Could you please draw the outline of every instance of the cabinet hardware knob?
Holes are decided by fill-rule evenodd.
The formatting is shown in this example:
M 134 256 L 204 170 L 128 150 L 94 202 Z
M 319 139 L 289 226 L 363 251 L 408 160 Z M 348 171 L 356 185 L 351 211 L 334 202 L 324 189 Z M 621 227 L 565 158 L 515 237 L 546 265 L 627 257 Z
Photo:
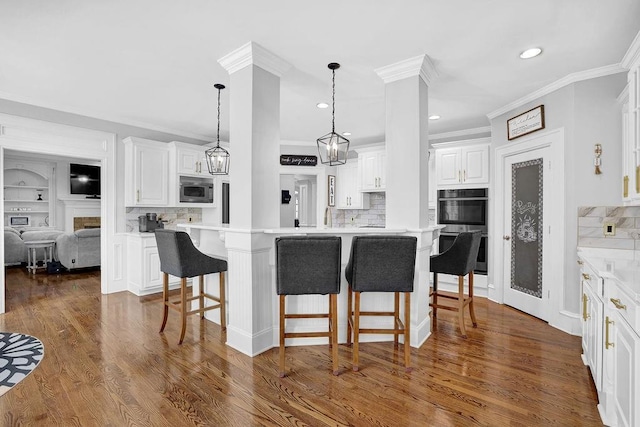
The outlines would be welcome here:
M 503 239 L 507 241 L 510 240 L 511 237 L 509 235 L 505 235 L 504 234 Z
M 610 298 L 610 300 L 614 305 L 617 309 L 627 310 L 627 306 L 621 303 L 620 299 L 618 299 Z
M 576 262 L 580 265 L 583 265 L 585 263 L 581 260 L 579 260 Z
M 614 343 L 610 342 L 609 339 L 609 325 L 614 324 L 615 324 L 615 321 L 611 320 L 610 321 L 608 315 L 606 318 L 605 338 L 605 349 L 609 349 L 609 347 L 614 347 Z
M 586 273 L 582 273 L 582 276 L 584 280 L 589 280 L 591 279 L 590 275 Z

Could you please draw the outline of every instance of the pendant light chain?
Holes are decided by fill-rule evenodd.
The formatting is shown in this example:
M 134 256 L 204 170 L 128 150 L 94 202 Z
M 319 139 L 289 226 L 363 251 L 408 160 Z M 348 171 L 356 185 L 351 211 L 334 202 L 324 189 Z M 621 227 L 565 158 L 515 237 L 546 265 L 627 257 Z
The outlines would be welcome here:
M 335 133 L 335 69 L 333 69 L 332 72 L 332 133 Z
M 220 130 L 220 104 L 221 88 L 218 88 L 217 113 L 217 145 L 219 148 L 220 136 L 219 138 Z

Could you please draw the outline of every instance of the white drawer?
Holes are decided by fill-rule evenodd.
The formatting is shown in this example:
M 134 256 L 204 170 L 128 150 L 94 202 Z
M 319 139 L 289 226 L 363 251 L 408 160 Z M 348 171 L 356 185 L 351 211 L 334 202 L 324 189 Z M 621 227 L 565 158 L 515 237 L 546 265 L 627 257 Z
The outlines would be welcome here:
M 595 294 L 602 298 L 604 294 L 603 287 L 603 279 L 595 273 L 595 271 L 585 261 L 581 266 L 580 278 L 584 286 L 588 286 Z
M 640 316 L 638 312 L 639 310 L 633 299 L 618 286 L 613 286 L 606 302 L 610 310 L 617 311 L 629 324 L 636 333 L 640 335 Z

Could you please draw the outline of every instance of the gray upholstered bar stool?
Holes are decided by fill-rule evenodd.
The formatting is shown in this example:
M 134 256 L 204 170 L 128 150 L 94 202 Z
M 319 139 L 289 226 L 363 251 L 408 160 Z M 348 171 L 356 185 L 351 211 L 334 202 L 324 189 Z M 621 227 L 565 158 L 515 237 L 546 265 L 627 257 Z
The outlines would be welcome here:
M 464 308 L 468 305 L 473 327 L 478 327 L 473 306 L 473 271 L 475 267 L 481 240 L 481 231 L 463 232 L 458 235 L 450 248 L 440 254 L 430 256 L 430 271 L 434 273 L 433 287 L 429 295 L 433 302 L 429 304 L 432 308 L 433 327 L 436 328 L 438 308 L 458 312 L 459 327 L 463 338 L 467 338 L 464 320 Z M 438 273 L 454 275 L 458 276 L 458 294 L 454 295 L 438 292 Z M 438 302 L 438 297 L 455 300 L 454 305 L 444 305 Z M 464 278 L 467 274 L 469 278 L 468 297 L 464 292 Z
M 164 330 L 167 321 L 169 308 L 175 309 L 181 313 L 182 324 L 180 338 L 178 344 L 182 343 L 185 336 L 187 315 L 200 314 L 204 320 L 204 311 L 220 308 L 220 320 L 222 331 L 226 330 L 225 293 L 225 273 L 227 269 L 227 261 L 211 257 L 202 253 L 194 246 L 190 237 L 186 232 L 158 229 L 155 233 L 161 266 L 160 270 L 164 273 L 163 282 L 163 292 L 164 314 L 160 332 Z M 204 274 L 219 273 L 220 296 L 216 297 L 204 292 Z M 181 278 L 180 299 L 175 301 L 169 301 L 168 290 L 168 274 Z M 192 286 L 192 296 L 187 299 L 187 290 L 186 279 L 199 275 L 199 296 L 194 296 L 195 282 Z M 199 299 L 199 309 L 187 310 L 187 303 Z M 218 303 L 213 305 L 205 307 L 205 298 Z
M 332 353 L 332 370 L 334 375 L 338 375 L 337 326 L 337 295 L 340 291 L 341 259 L 341 238 L 336 236 L 288 236 L 277 238 L 275 242 L 276 252 L 276 277 L 277 293 L 279 297 L 279 377 L 285 377 L 285 338 L 314 337 L 328 337 Z M 285 296 L 290 295 L 312 295 L 310 294 L 329 295 L 329 306 L 328 313 L 305 313 L 287 314 L 285 307 Z M 310 318 L 327 318 L 329 322 L 327 331 L 301 332 L 285 332 L 285 319 L 308 319 Z
M 405 370 L 410 371 L 410 296 L 413 291 L 414 283 L 417 238 L 409 236 L 353 236 L 349 262 L 345 270 L 346 279 L 349 284 L 348 299 L 348 320 L 347 343 L 351 345 L 351 335 L 353 330 L 353 371 L 359 371 L 359 334 L 394 334 L 394 346 L 397 348 L 399 335 L 404 335 L 404 354 Z M 361 292 L 394 292 L 394 311 L 388 312 L 360 311 Z M 360 316 L 393 316 L 393 327 L 384 329 L 376 328 L 360 328 Z M 404 323 L 400 317 L 400 293 L 404 293 Z

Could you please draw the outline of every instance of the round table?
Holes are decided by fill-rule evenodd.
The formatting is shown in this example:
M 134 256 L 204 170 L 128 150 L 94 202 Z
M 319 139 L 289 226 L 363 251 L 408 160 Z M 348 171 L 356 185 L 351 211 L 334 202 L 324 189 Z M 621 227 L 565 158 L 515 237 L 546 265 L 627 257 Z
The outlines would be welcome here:
M 38 268 L 46 268 L 46 263 L 53 261 L 53 251 L 55 244 L 55 240 L 35 240 L 33 241 L 26 241 L 25 245 L 27 249 L 28 258 L 27 267 L 28 271 L 35 274 Z M 37 253 L 36 250 L 43 247 L 44 251 L 44 264 L 42 267 L 38 267 Z

